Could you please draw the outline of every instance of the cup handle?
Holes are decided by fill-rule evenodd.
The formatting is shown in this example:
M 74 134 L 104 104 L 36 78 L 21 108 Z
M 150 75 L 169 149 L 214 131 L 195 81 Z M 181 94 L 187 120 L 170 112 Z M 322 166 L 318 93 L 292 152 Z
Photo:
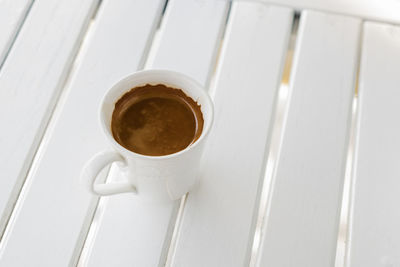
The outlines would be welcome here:
M 108 165 L 114 162 L 121 162 L 126 166 L 126 161 L 119 153 L 112 151 L 103 151 L 93 156 L 86 164 L 83 169 L 81 174 L 81 178 L 85 183 L 90 192 L 97 195 L 104 196 L 122 193 L 130 192 L 137 193 L 136 187 L 128 182 L 102 183 L 96 182 L 99 173 L 103 169 Z

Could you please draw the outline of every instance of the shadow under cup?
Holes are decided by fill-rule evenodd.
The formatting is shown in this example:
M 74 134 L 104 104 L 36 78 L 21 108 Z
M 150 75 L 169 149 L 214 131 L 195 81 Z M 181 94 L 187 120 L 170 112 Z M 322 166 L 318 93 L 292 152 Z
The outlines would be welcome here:
M 209 132 L 213 121 L 213 105 L 209 96 L 202 86 L 191 78 L 177 72 L 162 70 L 147 70 L 138 72 L 129 76 L 122 80 L 112 87 L 104 97 L 100 111 L 100 121 L 102 128 L 108 139 L 116 150 L 123 156 L 126 162 L 128 179 L 135 185 L 140 198 L 151 199 L 178 199 L 191 189 L 197 180 L 198 170 L 205 139 Z M 127 149 L 121 145 L 114 139 L 111 128 L 112 118 L 116 102 L 126 93 L 133 88 L 146 85 L 147 84 L 154 85 L 163 84 L 169 87 L 181 89 L 184 93 L 195 101 L 200 107 L 204 122 L 202 131 L 200 137 L 195 141 L 185 148 L 175 153 L 159 156 L 152 156 L 136 153 Z

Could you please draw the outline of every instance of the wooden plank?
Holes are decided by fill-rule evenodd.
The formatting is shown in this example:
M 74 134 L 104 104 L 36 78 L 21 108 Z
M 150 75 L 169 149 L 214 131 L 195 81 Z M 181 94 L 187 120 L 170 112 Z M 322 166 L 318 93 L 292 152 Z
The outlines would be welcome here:
M 160 31 L 161 36 L 155 57 L 149 63 L 152 68 L 165 69 L 165 68 L 182 72 L 196 79 L 205 85 L 209 79 L 209 75 L 214 69 L 209 67 L 215 62 L 215 57 L 218 50 L 216 43 L 217 38 L 219 39 L 221 33 L 220 28 L 224 21 L 228 3 L 213 3 L 213 1 L 172 1 L 166 11 L 164 18 L 165 23 L 161 25 Z M 171 50 L 175 51 L 171 57 Z M 193 52 L 196 47 L 199 51 Z
M 255 223 L 255 216 L 258 206 L 259 185 L 262 180 L 265 162 L 265 152 L 269 145 L 268 138 L 271 128 L 277 89 L 279 85 L 293 17 L 291 9 L 271 7 L 257 2 L 233 2 L 216 77 L 215 90 L 215 120 L 214 127 L 209 137 L 204 157 L 202 176 L 199 186 L 195 191 L 189 193 L 182 220 L 172 266 L 241 266 L 249 261 L 249 247 L 251 246 Z
M 360 20 L 352 18 L 307 11 L 302 13 L 290 82 L 288 109 L 284 122 L 284 133 L 275 169 L 266 215 L 266 220 L 260 253 L 259 266 L 311 267 L 334 266 L 335 262 L 344 174 L 348 144 L 351 113 L 351 105 L 355 89 L 355 80 L 357 68 L 360 30 Z
M 91 248 L 88 252 L 87 266 L 151 266 L 163 266 L 180 201 L 164 205 L 146 205 L 138 200 L 136 196 L 125 194 L 109 198 L 100 210 L 102 214 L 98 221 L 99 226 L 95 230 L 94 239 L 88 241 L 92 244 L 84 244 Z M 170 0 L 160 30 L 160 36 L 154 57 L 149 67 L 165 68 L 179 71 L 194 77 L 203 84 L 207 83 L 207 75 L 213 68 L 213 55 L 220 42 L 220 36 L 225 24 L 228 4 L 222 1 L 174 0 Z
M 347 260 L 347 266 L 351 267 L 400 266 L 400 212 L 399 208 L 400 198 L 400 161 L 399 157 L 400 145 L 400 125 L 398 121 L 400 110 L 399 100 L 400 96 L 399 86 L 400 82 L 399 70 L 400 66 L 400 27 L 382 24 L 366 22 L 364 28 L 359 89 L 359 108 L 356 138 L 356 152 L 352 188 L 350 220 L 350 230 Z
M 39 0 L 34 4 L 26 21 L 0 73 L 0 98 L 3 102 L 0 106 L 0 121 L 4 128 L 0 133 L 0 157 L 1 167 L 0 192 L 0 234 L 2 233 L 26 175 L 47 123 L 73 59 L 79 47 L 83 34 L 97 4 L 97 0 L 71 1 L 65 0 L 61 1 Z
M 400 2 L 397 0 L 387 0 L 383 1 L 379 0 L 326 0 L 322 1 L 316 0 L 261 0 L 267 3 L 282 5 L 291 7 L 299 10 L 308 9 L 323 11 L 364 18 L 364 19 L 382 21 L 396 23 L 400 23 Z
M 42 146 L 35 169 L 27 183 L 26 192 L 20 200 L 13 220 L 4 238 L 0 261 L 0 266 L 61 266 L 74 265 L 87 231 L 97 199 L 87 192 L 79 180 L 80 172 L 85 162 L 95 153 L 108 147 L 107 143 L 98 126 L 97 109 L 102 96 L 115 82 L 138 68 L 147 45 L 157 25 L 164 2 L 159 0 L 147 1 L 104 0 L 98 12 L 88 46 L 83 50 L 84 55 L 78 68 L 71 80 L 64 104 L 51 124 L 46 144 Z M 82 9 L 84 1 L 76 1 Z
M 0 66 L 1 66 L 21 26 L 24 21 L 28 11 L 33 1 L 34 0 L 2 0 L 0 3 L 0 59 Z

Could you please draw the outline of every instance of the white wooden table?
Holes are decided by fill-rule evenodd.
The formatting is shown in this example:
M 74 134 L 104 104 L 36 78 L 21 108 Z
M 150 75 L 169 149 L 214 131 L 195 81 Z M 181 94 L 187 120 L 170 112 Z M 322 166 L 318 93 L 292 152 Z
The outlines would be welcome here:
M 400 26 L 400 0 L 343 0 L 333 1 L 299 0 L 243 1 L 201 0 L 0 0 L 0 267 L 45 266 L 125 266 L 224 267 L 247 266 L 285 267 L 400 267 Z M 95 153 L 108 147 L 97 122 L 97 110 L 101 97 L 109 87 L 124 76 L 142 68 L 165 68 L 187 73 L 205 85 L 216 103 L 215 122 L 202 163 L 199 186 L 180 201 L 158 205 L 141 204 L 134 195 L 127 194 L 99 199 L 89 194 L 78 179 L 84 163 Z M 111 169 L 109 179 L 114 179 L 115 170 Z

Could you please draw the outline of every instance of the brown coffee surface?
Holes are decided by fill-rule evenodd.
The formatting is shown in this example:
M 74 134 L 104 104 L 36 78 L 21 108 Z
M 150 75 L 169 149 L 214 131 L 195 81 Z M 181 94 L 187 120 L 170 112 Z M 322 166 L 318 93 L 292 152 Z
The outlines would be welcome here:
M 204 122 L 200 107 L 193 99 L 188 96 L 180 89 L 173 88 L 162 84 L 153 85 L 147 84 L 146 85 L 134 88 L 127 92 L 116 102 L 114 111 L 112 117 L 111 127 L 113 136 L 118 143 L 131 151 L 145 155 L 158 156 L 166 155 L 174 153 L 184 149 L 200 137 L 203 127 Z

